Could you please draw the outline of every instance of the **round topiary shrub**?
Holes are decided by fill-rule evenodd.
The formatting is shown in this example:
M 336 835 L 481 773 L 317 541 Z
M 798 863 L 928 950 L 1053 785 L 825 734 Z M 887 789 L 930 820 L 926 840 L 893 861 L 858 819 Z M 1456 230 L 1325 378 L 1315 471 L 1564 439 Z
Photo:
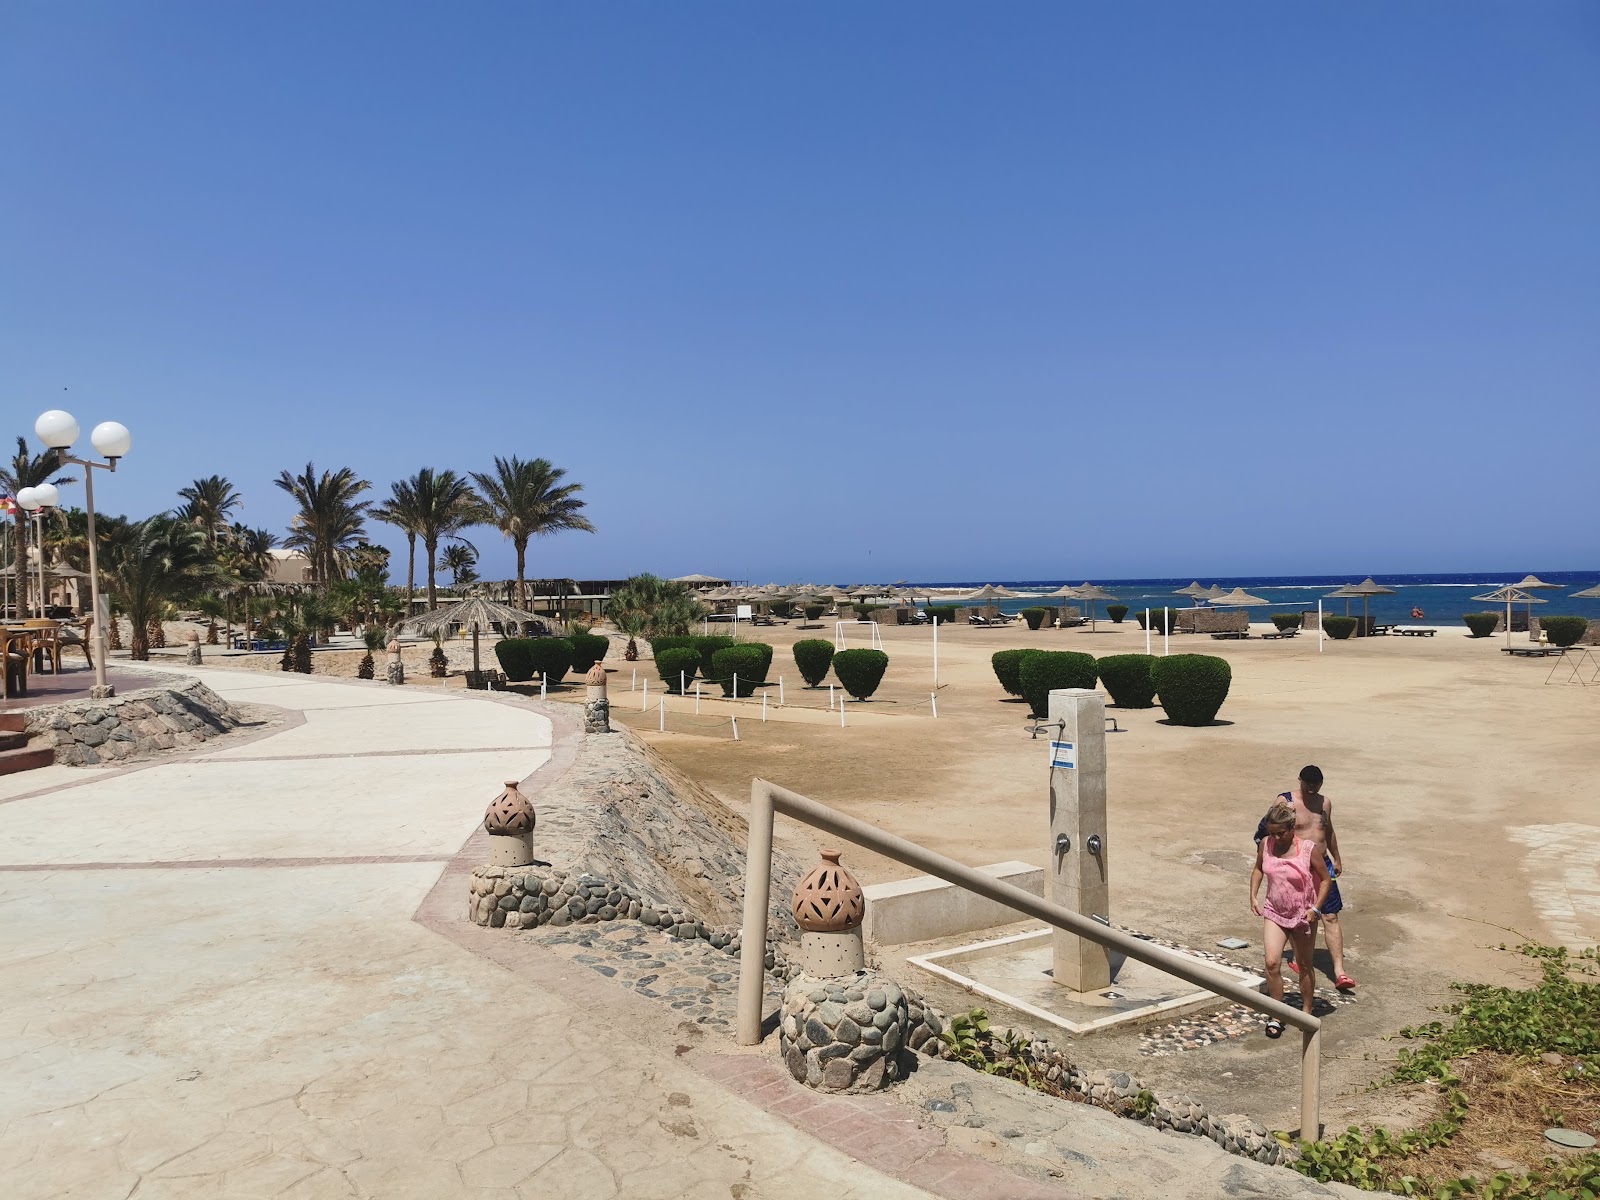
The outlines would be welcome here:
M 1559 647 L 1569 647 L 1577 644 L 1585 635 L 1589 623 L 1586 617 L 1575 615 L 1557 615 L 1540 619 L 1540 626 L 1548 636 L 1550 644 Z
M 1130 610 L 1128 605 L 1121 604 L 1112 604 L 1107 606 L 1106 610 L 1109 617 L 1114 624 L 1121 624 Z
M 1049 611 L 1043 607 L 1034 606 L 1021 609 L 1021 614 L 1031 630 L 1036 630 L 1040 629 Z
M 1124 654 L 1101 657 L 1097 664 L 1099 679 L 1115 704 L 1120 708 L 1147 709 L 1153 707 L 1155 692 L 1152 671 L 1155 656 L 1140 654 Z
M 672 693 L 681 694 L 687 690 L 687 684 L 693 681 L 698 671 L 700 660 L 698 654 L 692 647 L 668 647 L 655 654 L 655 661 L 662 681 Z
M 1231 667 L 1225 659 L 1210 655 L 1180 654 L 1155 658 L 1152 667 L 1152 679 L 1163 709 L 1172 724 L 1183 726 L 1204 726 L 1211 723 L 1227 697 L 1231 681 Z
M 1359 621 L 1354 617 L 1338 615 L 1324 615 L 1322 622 L 1322 628 L 1328 636 L 1337 640 L 1347 640 L 1352 637 L 1359 625 Z
M 1068 688 L 1093 689 L 1096 683 L 1097 665 L 1093 655 L 1077 652 L 1028 650 L 1020 660 L 1019 679 L 1023 697 L 1027 700 L 1033 715 L 1042 718 L 1048 714 L 1048 693 L 1052 690 Z
M 876 691 L 887 669 L 889 658 L 885 652 L 867 649 L 842 650 L 834 655 L 832 666 L 835 676 L 850 695 L 860 701 L 865 701 Z
M 1020 677 L 1021 658 L 1032 651 L 1025 649 L 1013 649 L 995 652 L 991 658 L 992 667 L 999 682 L 1005 692 L 1010 695 L 1019 697 L 1023 695 Z
M 795 662 L 808 687 L 817 687 L 828 674 L 835 652 L 833 643 L 823 639 L 805 639 L 795 642 L 792 648 Z
M 567 638 L 551 638 L 529 639 L 529 653 L 534 670 L 540 674 L 546 684 L 559 684 L 572 665 L 573 645 Z
M 752 695 L 757 686 L 764 684 L 771 657 L 771 647 L 758 643 L 738 643 L 717 650 L 713 656 L 713 679 L 721 685 L 724 697 Z
M 1177 632 L 1177 616 L 1179 609 L 1166 607 L 1157 609 L 1153 608 L 1148 610 L 1149 628 L 1156 632 L 1171 633 Z M 1140 609 L 1134 613 L 1136 622 L 1141 629 L 1146 628 L 1146 610 Z
M 1464 623 L 1468 626 L 1471 637 L 1482 638 L 1490 636 L 1495 632 L 1500 620 L 1500 613 L 1470 613 L 1463 616 Z
M 959 606 L 951 605 L 928 605 L 924 611 L 931 621 L 935 619 L 941 624 L 948 624 L 954 622 Z
M 693 649 L 696 638 L 688 635 L 663 635 L 651 639 L 652 654 L 657 655 L 666 650 L 686 648 Z
M 713 658 L 716 652 L 736 644 L 736 639 L 728 635 L 706 635 L 692 638 L 692 646 L 700 656 L 699 670 L 702 678 L 708 682 L 715 679 L 713 664 Z
M 1271 613 L 1271 620 L 1277 630 L 1281 632 L 1290 629 L 1299 629 L 1303 623 L 1303 614 L 1298 612 Z
M 597 662 L 602 661 L 610 647 L 610 639 L 604 636 L 586 633 L 568 636 L 567 640 L 572 644 L 573 649 L 572 653 L 571 670 L 577 674 L 584 674 Z
M 535 670 L 530 651 L 531 639 L 513 638 L 500 640 L 495 646 L 496 656 L 508 682 L 526 682 L 532 680 Z
M 807 621 L 819 621 L 827 610 L 826 606 L 821 604 L 809 604 L 804 607 L 804 616 Z
M 858 620 L 866 620 L 870 619 L 870 615 L 876 606 L 870 604 L 857 602 L 851 606 Z

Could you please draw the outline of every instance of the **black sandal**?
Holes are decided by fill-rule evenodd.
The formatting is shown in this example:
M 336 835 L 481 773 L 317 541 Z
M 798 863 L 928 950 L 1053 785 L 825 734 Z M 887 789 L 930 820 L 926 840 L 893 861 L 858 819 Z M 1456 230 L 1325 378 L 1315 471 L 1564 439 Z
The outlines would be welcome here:
M 1267 1020 L 1265 1028 L 1266 1036 L 1273 1039 L 1279 1038 L 1283 1034 L 1285 1027 L 1282 1021 L 1274 1017 Z

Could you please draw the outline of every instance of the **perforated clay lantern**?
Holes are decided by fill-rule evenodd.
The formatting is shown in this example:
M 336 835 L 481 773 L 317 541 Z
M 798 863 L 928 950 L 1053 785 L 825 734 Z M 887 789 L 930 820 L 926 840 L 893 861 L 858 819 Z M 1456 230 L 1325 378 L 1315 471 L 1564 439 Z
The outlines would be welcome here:
M 585 732 L 590 733 L 611 733 L 609 721 L 609 706 L 606 671 L 597 660 L 585 675 L 586 699 L 584 711 Z
M 490 866 L 524 866 L 533 862 L 532 837 L 536 822 L 536 812 L 528 798 L 520 792 L 517 781 L 513 780 L 505 783 L 503 792 L 492 801 L 485 812 L 484 825 L 490 837 Z
M 849 974 L 866 968 L 861 928 L 864 916 L 865 898 L 857 880 L 840 862 L 842 851 L 825 847 L 821 852 L 822 861 L 801 880 L 793 895 L 792 912 L 802 931 L 802 965 L 807 974 L 820 978 L 830 978 Z

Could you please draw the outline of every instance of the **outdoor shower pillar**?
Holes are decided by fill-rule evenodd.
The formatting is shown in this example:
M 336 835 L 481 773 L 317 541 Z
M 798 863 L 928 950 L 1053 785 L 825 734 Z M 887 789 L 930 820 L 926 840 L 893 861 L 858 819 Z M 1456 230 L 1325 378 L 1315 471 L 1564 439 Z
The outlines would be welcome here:
M 1057 903 L 1090 918 L 1109 919 L 1108 848 L 1106 844 L 1106 761 L 1104 698 L 1092 689 L 1062 689 L 1049 692 L 1047 721 L 1051 743 L 1050 791 L 1051 843 L 1051 898 Z M 1053 938 L 1053 975 L 1056 982 L 1075 992 L 1095 992 L 1111 985 L 1111 969 L 1107 950 L 1098 943 L 1057 928 Z

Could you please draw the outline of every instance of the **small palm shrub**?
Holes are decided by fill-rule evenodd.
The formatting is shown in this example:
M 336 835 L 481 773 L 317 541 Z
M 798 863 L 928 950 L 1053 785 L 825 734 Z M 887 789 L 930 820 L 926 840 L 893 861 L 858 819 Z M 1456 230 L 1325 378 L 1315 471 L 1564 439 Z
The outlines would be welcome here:
M 430 654 L 429 661 L 430 676 L 436 678 L 446 678 L 448 673 L 448 658 L 440 643 L 436 642 L 434 648 Z
M 717 650 L 713 656 L 713 679 L 721 684 L 724 696 L 742 697 L 752 695 L 758 685 L 764 684 L 771 657 L 771 647 L 761 643 L 737 643 Z
M 515 638 L 502 640 L 494 645 L 496 656 L 508 682 L 518 683 L 530 681 L 535 673 L 530 648 L 532 639 Z
M 307 632 L 301 632 L 294 640 L 291 647 L 291 652 L 293 656 L 293 670 L 299 673 L 312 674 L 312 654 L 310 636 Z
M 936 619 L 941 624 L 948 624 L 955 621 L 959 606 L 951 605 L 929 605 L 924 609 L 930 620 Z
M 694 679 L 698 671 L 700 662 L 698 653 L 691 647 L 672 647 L 656 653 L 655 660 L 661 679 L 671 692 L 681 694 Z
M 692 645 L 700 656 L 699 669 L 701 677 L 708 682 L 718 678 L 713 665 L 713 659 L 716 652 L 734 645 L 737 639 L 727 635 L 709 635 L 692 638 Z
M 1277 630 L 1281 632 L 1290 629 L 1299 629 L 1303 623 L 1303 614 L 1298 612 L 1271 613 L 1271 620 Z
M 850 695 L 860 701 L 865 701 L 876 691 L 886 671 L 889 661 L 888 655 L 882 651 L 867 649 L 853 649 L 838 652 L 834 656 L 832 665 L 835 676 Z
M 1120 708 L 1147 709 L 1153 706 L 1155 691 L 1152 672 L 1155 656 L 1140 654 L 1125 654 L 1100 657 L 1097 666 L 1100 681 L 1115 704 Z
M 1108 616 L 1114 624 L 1122 624 L 1129 611 L 1129 606 L 1121 604 L 1112 604 L 1107 606 L 1107 612 Z
M 389 638 L 389 632 L 384 627 L 377 625 L 367 625 L 363 631 L 362 640 L 367 650 L 375 653 L 386 648 Z
M 1227 696 L 1231 682 L 1231 668 L 1225 659 L 1215 656 L 1192 654 L 1181 654 L 1155 658 L 1152 667 L 1152 679 L 1162 707 L 1171 723 L 1182 726 L 1205 726 L 1212 722 Z
M 1494 633 L 1500 620 L 1500 613 L 1471 613 L 1463 615 L 1463 620 L 1468 627 L 1472 638 L 1482 638 L 1490 636 Z M 1328 622 L 1325 618 L 1324 627 Z
M 566 640 L 573 644 L 571 670 L 577 674 L 584 674 L 597 662 L 601 661 L 609 650 L 610 640 L 605 636 L 587 633 L 570 635 Z
M 1077 652 L 1028 650 L 1020 660 L 1019 679 L 1023 697 L 1027 700 L 1034 716 L 1044 718 L 1048 711 L 1048 695 L 1051 690 L 1070 688 L 1093 689 L 1097 678 L 1097 665 L 1094 656 Z
M 828 674 L 835 652 L 833 643 L 824 639 L 804 639 L 793 644 L 793 653 L 796 664 L 808 687 L 817 687 Z
M 546 684 L 559 684 L 572 665 L 574 647 L 569 639 L 550 637 L 529 639 L 529 654 L 534 669 Z
M 375 662 L 373 652 L 369 649 L 358 662 L 357 678 L 369 680 L 375 678 Z
M 1005 692 L 1010 695 L 1019 697 L 1023 695 L 1020 679 L 1021 658 L 1032 651 L 1024 649 L 1013 649 L 995 652 L 991 657 L 991 663 L 997 679 Z
M 1584 635 L 1589 623 L 1587 618 L 1576 615 L 1557 615 L 1540 619 L 1540 624 L 1552 645 L 1560 647 L 1569 647 L 1577 644 Z
M 1177 631 L 1177 616 L 1179 609 L 1169 607 L 1148 610 L 1149 624 L 1146 624 L 1146 611 L 1142 609 L 1135 612 L 1135 619 L 1140 628 L 1149 628 L 1156 632 L 1172 633 Z
M 1322 627 L 1329 637 L 1339 640 L 1348 640 L 1355 632 L 1360 622 L 1354 617 L 1338 615 L 1324 615 L 1322 622 Z
M 819 621 L 827 610 L 827 606 L 820 604 L 807 604 L 804 609 L 804 615 L 807 621 Z
M 1048 612 L 1046 608 L 1039 606 L 1031 606 L 1022 609 L 1021 614 L 1027 623 L 1030 630 L 1036 630 L 1040 629 Z
M 693 649 L 697 638 L 687 635 L 662 635 L 651 639 L 651 646 L 653 654 L 658 655 L 667 650 L 683 648 Z M 698 651 L 697 656 L 697 670 L 698 668 Z

